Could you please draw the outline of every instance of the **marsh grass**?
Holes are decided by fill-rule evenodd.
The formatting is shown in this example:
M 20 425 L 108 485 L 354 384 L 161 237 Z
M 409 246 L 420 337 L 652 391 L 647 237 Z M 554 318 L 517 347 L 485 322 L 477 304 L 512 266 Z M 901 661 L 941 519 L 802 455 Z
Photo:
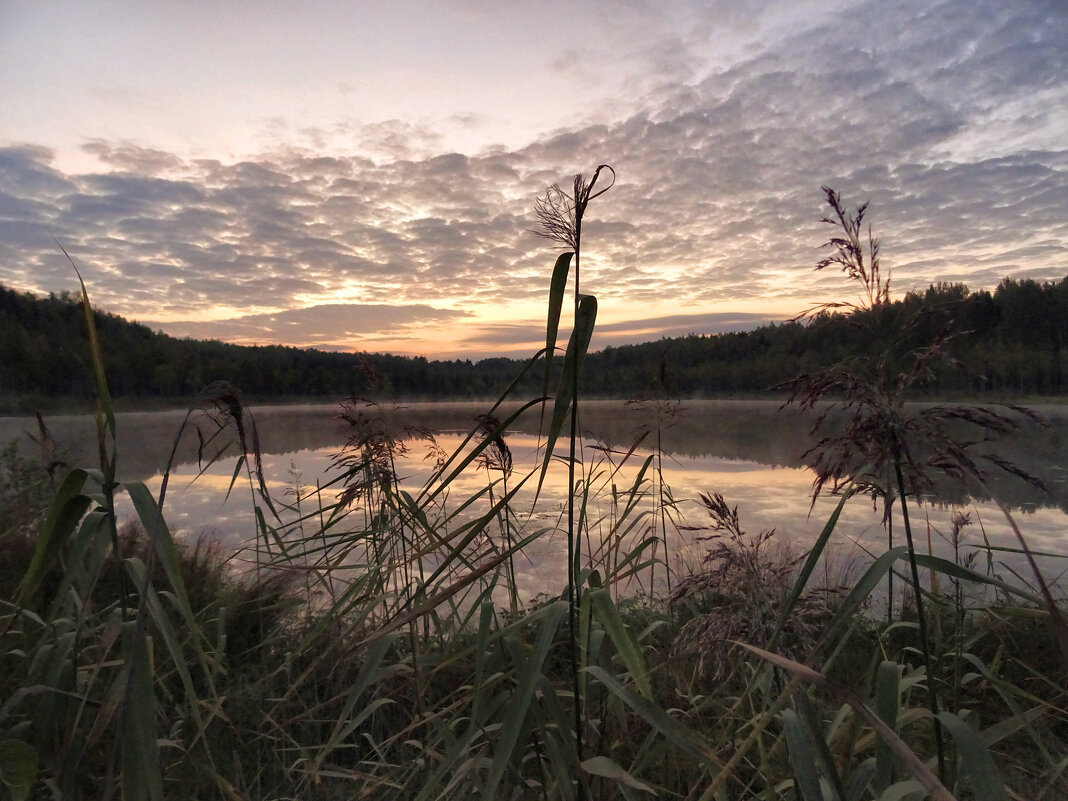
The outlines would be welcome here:
M 664 571 L 664 556 L 650 556 L 675 508 L 653 478 L 657 460 L 640 439 L 624 450 L 606 448 L 579 469 L 569 422 L 579 407 L 574 390 L 594 319 L 586 305 L 545 398 L 518 399 L 512 384 L 452 451 L 414 432 L 394 432 L 387 407 L 353 401 L 341 409 L 353 432 L 333 478 L 273 499 L 263 478 L 254 422 L 235 389 L 217 384 L 181 426 L 208 463 L 230 442 L 240 456 L 230 486 L 246 497 L 256 536 L 243 572 L 234 558 L 203 542 L 184 546 L 170 535 L 163 501 L 137 482 L 123 482 L 99 345 L 93 345 L 99 392 L 99 466 L 57 473 L 54 488 L 15 451 L 4 453 L 6 500 L 26 507 L 0 535 L 8 579 L 0 606 L 0 780 L 13 798 L 439 799 L 725 799 L 1060 798 L 1068 785 L 1068 705 L 1052 589 L 997 575 L 977 563 L 893 545 L 864 564 L 840 592 L 822 592 L 820 576 L 845 504 L 871 486 L 867 452 L 844 453 L 840 501 L 811 550 L 793 554 L 779 545 L 790 532 L 748 534 L 738 507 L 712 491 L 702 499 L 708 522 L 707 559 L 673 580 L 670 609 L 649 585 L 628 597 L 623 582 Z M 515 592 L 514 558 L 557 528 L 570 538 L 566 584 L 525 605 Z M 545 525 L 520 498 L 557 466 L 556 443 L 571 474 L 567 522 Z M 521 470 L 507 458 L 510 425 L 548 400 L 544 455 L 535 468 Z M 915 601 L 885 624 L 865 613 L 877 588 L 901 566 L 936 580 L 912 583 Z M 537 369 L 552 353 L 570 255 L 554 271 L 546 349 L 524 368 Z M 430 477 L 415 486 L 397 470 L 397 453 L 417 442 L 429 452 Z M 124 491 L 132 501 L 139 527 L 119 527 L 113 497 Z M 486 481 L 461 493 L 461 477 L 482 465 Z M 618 483 L 621 463 L 640 465 L 632 484 Z M 938 731 L 948 738 L 940 768 L 935 768 Z M 926 704 L 936 685 L 943 702 L 936 712 Z M 914 630 L 927 624 L 922 654 Z

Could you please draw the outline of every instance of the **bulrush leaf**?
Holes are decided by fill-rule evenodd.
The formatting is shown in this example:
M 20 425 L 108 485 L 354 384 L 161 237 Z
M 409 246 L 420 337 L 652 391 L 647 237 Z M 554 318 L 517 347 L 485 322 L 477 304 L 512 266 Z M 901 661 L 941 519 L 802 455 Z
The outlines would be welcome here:
M 892 730 L 896 730 L 899 707 L 899 690 L 900 668 L 897 663 L 890 661 L 883 661 L 878 668 L 876 683 L 876 712 L 881 720 Z M 890 749 L 884 740 L 880 739 L 876 745 L 876 767 L 873 779 L 875 792 L 881 795 L 893 782 L 893 757 Z
M 17 592 L 16 603 L 21 606 L 30 602 L 47 572 L 52 566 L 62 549 L 91 503 L 91 499 L 81 493 L 89 475 L 84 470 L 74 469 L 65 477 L 49 507 L 44 525 L 39 532 L 30 564 L 22 578 Z
M 648 699 L 652 699 L 652 689 L 638 643 L 627 629 L 607 590 L 597 588 L 589 593 L 594 617 L 603 625 L 615 645 L 620 659 L 637 686 L 639 692 Z
M 556 349 L 556 344 L 566 285 L 573 253 L 565 252 L 558 257 L 554 266 L 550 284 L 548 303 L 548 311 L 546 329 L 546 347 L 545 351 L 546 367 L 542 394 L 547 397 L 551 377 L 552 365 Z
M 518 743 L 520 733 L 527 721 L 528 712 L 543 666 L 556 637 L 557 631 L 567 612 L 567 605 L 557 601 L 548 608 L 541 625 L 536 642 L 527 656 L 526 663 L 518 668 L 517 685 L 508 714 L 496 739 L 493 761 L 485 789 L 485 798 L 497 798 L 497 787 L 512 762 L 512 755 Z
M 555 399 L 553 413 L 546 437 L 545 454 L 536 496 L 540 494 L 556 442 L 559 437 L 570 409 L 575 387 L 591 340 L 597 313 L 597 299 L 591 295 L 583 295 L 580 299 L 574 327 L 571 334 L 565 355 L 562 375 Z
M 849 705 L 867 724 L 871 726 L 935 801 L 955 801 L 951 793 L 915 753 L 873 712 L 853 693 L 833 683 L 817 671 L 801 663 L 742 642 L 736 644 L 797 677 L 833 694 Z
M 962 761 L 962 773 L 967 779 L 977 801 L 1007 801 L 1006 788 L 991 753 L 983 742 L 980 733 L 971 728 L 963 719 L 949 711 L 941 711 L 939 715 L 939 719 L 952 736 Z
M 655 795 L 656 791 L 650 786 L 632 777 L 628 772 L 612 759 L 606 756 L 598 756 L 584 760 L 580 766 L 589 774 L 613 780 L 620 785 Z
M 790 761 L 799 793 L 803 801 L 824 801 L 817 770 L 816 759 L 809 737 L 809 733 L 793 710 L 787 709 L 782 712 L 781 716 L 785 733 Z

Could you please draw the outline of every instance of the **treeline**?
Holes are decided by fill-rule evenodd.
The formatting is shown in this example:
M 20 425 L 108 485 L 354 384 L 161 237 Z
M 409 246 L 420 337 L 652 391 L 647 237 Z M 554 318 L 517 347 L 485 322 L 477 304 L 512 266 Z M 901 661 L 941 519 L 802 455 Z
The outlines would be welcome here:
M 1068 389 L 1063 349 L 1068 337 L 1068 277 L 1058 282 L 1004 279 L 994 292 L 971 292 L 962 284 L 938 284 L 875 311 L 825 312 L 808 321 L 765 326 L 749 332 L 690 336 L 606 349 L 588 356 L 584 370 L 585 393 L 605 397 L 629 397 L 662 393 L 674 397 L 711 397 L 779 392 L 784 381 L 847 360 L 888 363 L 886 354 L 938 343 L 942 358 L 932 360 L 926 387 L 939 394 L 1058 395 Z M 111 389 L 116 398 L 185 402 L 214 380 L 229 380 L 253 400 L 336 399 L 350 395 L 390 398 L 481 398 L 498 396 L 523 368 L 524 361 L 502 358 L 445 361 L 377 354 L 337 353 L 278 346 L 240 346 L 214 341 L 177 339 L 108 313 L 95 312 Z M 57 399 L 76 402 L 93 396 L 84 318 L 79 299 L 69 294 L 44 298 L 0 287 L 0 402 L 10 413 L 54 406 Z M 521 390 L 532 395 L 541 390 L 541 369 L 528 373 Z
M 194 397 L 211 382 L 225 379 L 241 389 L 251 399 L 266 400 L 339 398 L 350 395 L 412 396 L 474 398 L 496 393 L 518 363 L 508 359 L 490 359 L 474 364 L 469 361 L 438 361 L 389 355 L 340 353 L 280 346 L 241 346 L 221 342 L 175 338 L 105 312 L 94 312 L 111 394 L 116 398 L 186 400 Z M 52 399 L 90 399 L 92 395 L 91 368 L 84 314 L 79 298 L 67 293 L 42 298 L 0 286 L 0 399 L 10 410 L 14 402 L 25 412 Z
M 1060 395 L 1068 390 L 1068 371 L 1063 348 L 1068 340 L 1068 276 L 1057 283 L 1004 278 L 994 292 L 969 290 L 964 284 L 940 283 L 876 309 L 847 311 L 828 309 L 805 321 L 766 326 L 747 332 L 685 337 L 610 349 L 590 356 L 586 367 L 592 385 L 609 394 L 629 393 L 656 385 L 671 395 L 682 397 L 736 395 L 781 390 L 792 378 L 850 362 L 860 373 L 879 364 L 890 370 L 907 352 L 930 348 L 926 377 L 916 385 L 939 396 L 983 396 Z M 658 377 L 658 364 L 665 373 Z

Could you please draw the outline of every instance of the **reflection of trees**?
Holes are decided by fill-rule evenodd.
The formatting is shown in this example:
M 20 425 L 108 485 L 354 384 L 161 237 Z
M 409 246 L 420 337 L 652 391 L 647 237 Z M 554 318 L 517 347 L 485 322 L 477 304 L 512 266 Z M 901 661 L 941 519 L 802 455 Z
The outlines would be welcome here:
M 800 456 L 811 444 L 807 417 L 795 409 L 781 409 L 777 401 L 684 401 L 671 427 L 662 430 L 662 446 L 667 454 L 690 457 L 714 457 L 750 461 L 772 466 L 804 466 Z M 613 447 L 628 448 L 641 424 L 650 422 L 639 409 L 608 401 L 591 403 L 584 409 L 583 432 Z
M 782 409 L 773 401 L 688 401 L 672 427 L 663 430 L 662 444 L 667 455 L 745 460 L 771 466 L 803 467 L 802 455 L 811 445 L 809 417 L 796 409 Z M 997 451 L 1047 483 L 1050 492 L 1045 493 L 1012 476 L 993 471 L 987 484 L 997 499 L 1011 508 L 1055 507 L 1068 514 L 1068 408 L 1049 406 L 1035 409 L 1051 423 L 1049 429 L 1029 425 L 997 444 Z M 276 455 L 337 446 L 340 451 L 346 435 L 334 404 L 253 408 L 264 453 Z M 119 414 L 118 419 L 119 470 L 122 477 L 142 480 L 163 470 L 184 411 Z M 637 408 L 618 401 L 592 401 L 583 406 L 581 426 L 586 437 L 620 450 L 629 448 L 642 424 L 648 422 Z M 411 404 L 395 410 L 397 425 L 418 425 L 437 431 L 467 431 L 476 425 L 476 415 L 487 410 L 485 404 L 460 402 Z M 71 465 L 91 464 L 95 450 L 95 428 L 89 416 L 62 416 L 45 419 L 55 438 L 66 448 Z M 977 486 L 962 487 L 954 482 L 935 482 L 940 501 L 953 504 L 991 500 L 989 493 Z M 30 418 L 4 418 L 0 420 L 0 442 L 5 442 L 37 427 Z M 195 433 L 184 438 L 178 450 L 179 463 L 196 463 L 198 443 Z M 513 425 L 514 433 L 537 434 L 539 422 L 538 410 L 530 410 Z M 28 441 L 23 452 L 31 453 Z
M 263 453 L 277 455 L 344 444 L 345 434 L 333 405 L 259 408 L 252 411 L 260 433 Z M 176 411 L 124 413 L 117 415 L 119 477 L 129 480 L 142 480 L 162 472 L 166 465 L 174 439 L 186 412 Z M 90 416 L 58 416 L 46 419 L 49 430 L 65 451 L 68 463 L 79 466 L 93 463 L 96 445 L 95 424 Z M 183 437 L 176 454 L 176 464 L 197 463 L 199 445 L 196 432 L 190 428 Z M 0 421 L 0 441 L 7 441 L 33 429 L 34 424 L 29 418 L 7 418 Z M 206 438 L 214 427 L 204 424 L 202 429 Z M 229 441 L 225 433 L 215 443 L 220 446 Z M 227 452 L 235 455 L 239 451 L 232 449 Z
M 664 432 L 663 444 L 668 453 L 688 457 L 710 456 L 751 461 L 771 466 L 805 467 L 802 455 L 814 442 L 810 434 L 811 417 L 794 408 L 780 409 L 778 403 L 759 401 L 698 401 L 684 404 L 685 410 L 673 427 Z M 1014 476 L 999 470 L 990 471 L 985 489 L 973 481 L 961 486 L 959 482 L 940 479 L 934 480 L 936 496 L 943 503 L 963 505 L 971 501 L 989 501 L 995 498 L 1011 509 L 1043 507 L 1058 508 L 1068 514 L 1068 408 L 1046 405 L 1036 410 L 1051 423 L 1048 428 L 1023 423 L 1018 431 L 991 444 L 989 449 L 1008 459 L 1047 483 L 1048 491 L 1039 489 Z M 607 404 L 586 415 L 583 428 L 612 447 L 628 448 L 639 421 L 634 420 L 628 429 L 626 414 L 620 404 Z

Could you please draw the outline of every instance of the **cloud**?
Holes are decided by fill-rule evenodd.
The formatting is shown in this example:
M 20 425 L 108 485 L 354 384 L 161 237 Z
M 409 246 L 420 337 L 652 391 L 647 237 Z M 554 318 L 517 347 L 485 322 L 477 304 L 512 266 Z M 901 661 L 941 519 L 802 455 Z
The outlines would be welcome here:
M 728 332 L 748 331 L 784 319 L 783 315 L 766 315 L 751 313 L 728 312 L 726 313 L 685 314 L 674 315 L 602 325 L 597 328 L 596 335 L 608 344 L 621 344 L 645 341 L 667 337 L 716 334 Z
M 784 316 L 730 312 L 718 313 L 673 315 L 597 325 L 590 347 L 592 351 L 624 345 L 692 335 L 705 335 L 752 330 L 765 325 L 783 321 Z M 470 333 L 461 341 L 465 351 L 481 356 L 499 352 L 506 352 L 516 356 L 529 356 L 544 347 L 544 321 L 522 321 L 508 324 L 480 324 L 471 326 Z M 559 333 L 558 344 L 562 345 L 570 334 L 566 325 Z
M 470 315 L 463 312 L 439 309 L 423 305 L 350 304 L 324 304 L 301 309 L 202 322 L 186 321 L 162 322 L 144 321 L 145 325 L 177 337 L 215 339 L 243 344 L 280 344 L 327 349 L 350 349 L 353 342 L 383 337 L 402 338 L 414 327 L 450 325 Z
M 132 142 L 91 139 L 84 148 L 101 162 L 100 172 L 65 174 L 47 149 L 22 143 L 0 149 L 0 282 L 24 289 L 55 292 L 71 288 L 73 276 L 51 239 L 54 234 L 82 266 L 97 304 L 126 316 L 160 321 L 228 317 L 216 336 L 251 337 L 300 330 L 302 343 L 322 342 L 355 311 L 377 323 L 355 335 L 378 336 L 391 329 L 427 323 L 473 325 L 491 313 L 543 301 L 555 252 L 532 234 L 532 202 L 549 184 L 608 160 L 620 176 L 614 189 L 591 205 L 584 233 L 583 289 L 599 296 L 602 306 L 672 303 L 689 314 L 602 328 L 600 342 L 746 324 L 768 316 L 722 316 L 740 310 L 853 296 L 843 277 L 812 272 L 830 230 L 818 222 L 823 212 L 820 185 L 837 187 L 849 205 L 871 200 L 870 216 L 898 292 L 946 279 L 989 288 L 1007 274 L 1059 280 L 1068 270 L 1068 153 L 1062 140 L 1068 118 L 1068 19 L 1054 3 L 947 0 L 893 5 L 866 0 L 804 16 L 784 6 L 750 17 L 745 3 L 721 3 L 717 19 L 690 8 L 685 25 L 618 56 L 617 62 L 649 66 L 631 94 L 521 148 L 444 153 L 433 129 L 401 120 L 315 131 L 283 122 L 271 130 L 277 142 L 245 160 L 192 159 Z M 471 330 L 467 348 L 537 342 L 537 326 L 520 321 Z M 654 10 L 639 3 L 606 34 L 605 54 Z M 713 43 L 748 19 L 730 63 L 710 62 Z M 456 125 L 478 125 L 478 118 L 457 114 Z M 307 144 L 334 142 L 328 153 Z

